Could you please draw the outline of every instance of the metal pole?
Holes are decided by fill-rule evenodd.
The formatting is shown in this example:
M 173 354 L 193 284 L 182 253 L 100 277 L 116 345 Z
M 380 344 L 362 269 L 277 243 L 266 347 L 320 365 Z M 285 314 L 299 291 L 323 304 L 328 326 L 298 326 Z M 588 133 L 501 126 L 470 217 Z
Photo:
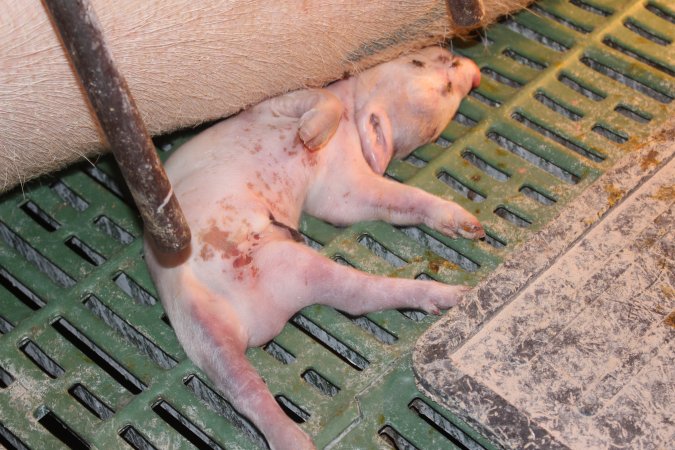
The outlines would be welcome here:
M 446 1 L 451 23 L 458 29 L 465 29 L 474 27 L 480 23 L 485 13 L 482 0 L 448 0 Z
M 116 68 L 112 55 L 106 44 L 100 25 L 89 0 L 43 0 L 73 64 L 131 193 L 143 219 L 147 231 L 160 249 L 169 252 L 177 252 L 187 247 L 191 238 L 189 227 L 176 198 L 124 78 Z

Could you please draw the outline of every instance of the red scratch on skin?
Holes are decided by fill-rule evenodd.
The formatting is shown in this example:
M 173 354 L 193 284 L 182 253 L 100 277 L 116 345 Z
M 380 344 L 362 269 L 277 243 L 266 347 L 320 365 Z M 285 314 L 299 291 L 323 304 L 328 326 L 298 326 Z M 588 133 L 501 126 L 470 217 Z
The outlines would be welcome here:
M 349 114 L 347 109 L 345 109 L 343 110 L 343 114 L 342 116 L 344 121 L 348 122 L 349 120 Z
M 262 146 L 259 142 L 254 145 L 253 152 L 255 154 L 260 153 L 258 152 L 262 151 Z
M 315 167 L 318 163 L 316 155 L 313 153 L 306 153 L 306 155 L 307 163 L 308 163 L 310 167 Z
M 207 261 L 211 259 L 214 255 L 214 254 L 211 248 L 206 245 L 203 245 L 200 252 L 200 256 L 202 260 Z
M 306 166 L 315 167 L 318 163 L 318 159 L 315 152 L 310 152 L 309 150 L 305 149 L 302 160 L 303 165 Z
M 233 211 L 236 209 L 231 204 L 227 203 L 225 199 L 222 199 L 217 202 L 220 207 L 225 211 Z
M 317 165 L 317 155 L 316 157 L 317 151 L 315 150 L 311 150 L 304 145 L 300 140 L 297 135 L 294 141 L 294 146 L 299 149 L 302 148 L 303 152 L 303 157 L 302 162 L 304 166 L 310 165 L 309 166 L 313 167 Z
M 250 264 L 252 262 L 252 258 L 250 254 L 246 254 L 244 255 L 240 255 L 236 258 L 234 259 L 233 263 L 233 267 L 235 268 L 239 268 L 246 265 Z
M 261 172 L 257 171 L 255 173 L 256 178 L 262 183 L 262 186 L 265 190 L 270 191 L 272 190 L 266 179 L 267 178 L 263 176 Z M 247 186 L 249 189 L 254 190 L 255 185 L 248 181 Z
M 272 182 L 276 184 L 283 183 L 284 180 L 281 178 L 278 172 L 274 171 L 273 173 L 272 171 Z

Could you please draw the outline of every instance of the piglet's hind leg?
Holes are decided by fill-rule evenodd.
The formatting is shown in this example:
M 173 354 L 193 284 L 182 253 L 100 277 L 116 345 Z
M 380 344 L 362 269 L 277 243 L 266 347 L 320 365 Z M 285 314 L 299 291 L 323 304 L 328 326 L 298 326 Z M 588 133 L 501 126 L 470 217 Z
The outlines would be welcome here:
M 237 325 L 239 321 L 235 316 L 227 313 L 224 300 L 210 296 L 193 285 L 190 297 L 184 296 L 179 309 L 171 314 L 170 318 L 179 339 L 191 360 L 199 366 L 225 395 L 235 409 L 247 417 L 264 435 L 272 450 L 310 450 L 316 449 L 309 436 L 300 429 L 282 410 L 260 376 L 245 356 L 246 344 L 238 332 Z
M 387 309 L 404 308 L 420 309 L 432 314 L 439 314 L 441 309 L 446 309 L 456 305 L 468 288 L 464 286 L 453 286 L 431 281 L 426 281 L 394 278 L 371 275 L 337 263 L 301 244 L 290 241 L 272 241 L 260 249 L 262 259 L 272 270 L 261 269 L 264 278 L 263 285 L 270 286 L 284 286 L 285 295 L 298 301 L 298 309 L 316 303 L 328 305 L 354 315 Z

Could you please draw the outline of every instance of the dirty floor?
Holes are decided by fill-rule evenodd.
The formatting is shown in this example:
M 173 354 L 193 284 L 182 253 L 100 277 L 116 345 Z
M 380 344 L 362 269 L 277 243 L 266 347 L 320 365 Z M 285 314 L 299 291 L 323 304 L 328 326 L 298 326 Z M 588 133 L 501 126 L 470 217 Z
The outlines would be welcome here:
M 648 449 L 667 448 L 674 442 L 675 390 L 675 253 L 673 205 L 675 201 L 675 130 L 672 126 L 638 152 L 623 159 L 510 258 L 472 293 L 466 304 L 432 326 L 418 341 L 414 354 L 414 370 L 423 391 L 506 448 L 617 448 Z

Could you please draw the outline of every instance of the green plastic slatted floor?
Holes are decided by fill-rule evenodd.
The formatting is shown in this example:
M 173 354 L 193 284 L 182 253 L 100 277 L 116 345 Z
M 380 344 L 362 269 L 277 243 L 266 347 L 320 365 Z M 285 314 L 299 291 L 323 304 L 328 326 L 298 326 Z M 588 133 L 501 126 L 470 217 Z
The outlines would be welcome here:
M 475 59 L 484 74 L 482 86 L 461 104 L 460 112 L 436 143 L 421 148 L 404 161 L 392 163 L 387 173 L 393 178 L 459 202 L 478 216 L 489 234 L 484 242 L 453 241 L 425 227 L 396 228 L 383 223 L 362 223 L 342 230 L 305 216 L 301 227 L 310 244 L 339 262 L 374 273 L 475 284 L 490 273 L 516 245 L 544 225 L 621 156 L 633 150 L 674 111 L 675 92 L 675 11 L 668 1 L 596 0 L 545 0 L 489 29 L 482 43 L 455 43 L 455 51 Z M 213 391 L 208 380 L 187 360 L 165 318 L 142 259 L 141 224 L 110 158 L 102 158 L 95 166 L 82 164 L 4 196 L 0 206 L 0 442 L 9 448 L 191 448 L 257 448 L 262 439 Z M 432 449 L 494 447 L 416 390 L 410 364 L 410 348 L 434 319 L 412 311 L 390 311 L 354 318 L 324 307 L 310 307 L 294 318 L 281 335 L 263 349 L 252 349 L 248 354 L 282 405 L 314 438 L 319 446 L 345 449 L 386 447 Z M 187 138 L 183 136 L 159 142 L 162 159 Z

